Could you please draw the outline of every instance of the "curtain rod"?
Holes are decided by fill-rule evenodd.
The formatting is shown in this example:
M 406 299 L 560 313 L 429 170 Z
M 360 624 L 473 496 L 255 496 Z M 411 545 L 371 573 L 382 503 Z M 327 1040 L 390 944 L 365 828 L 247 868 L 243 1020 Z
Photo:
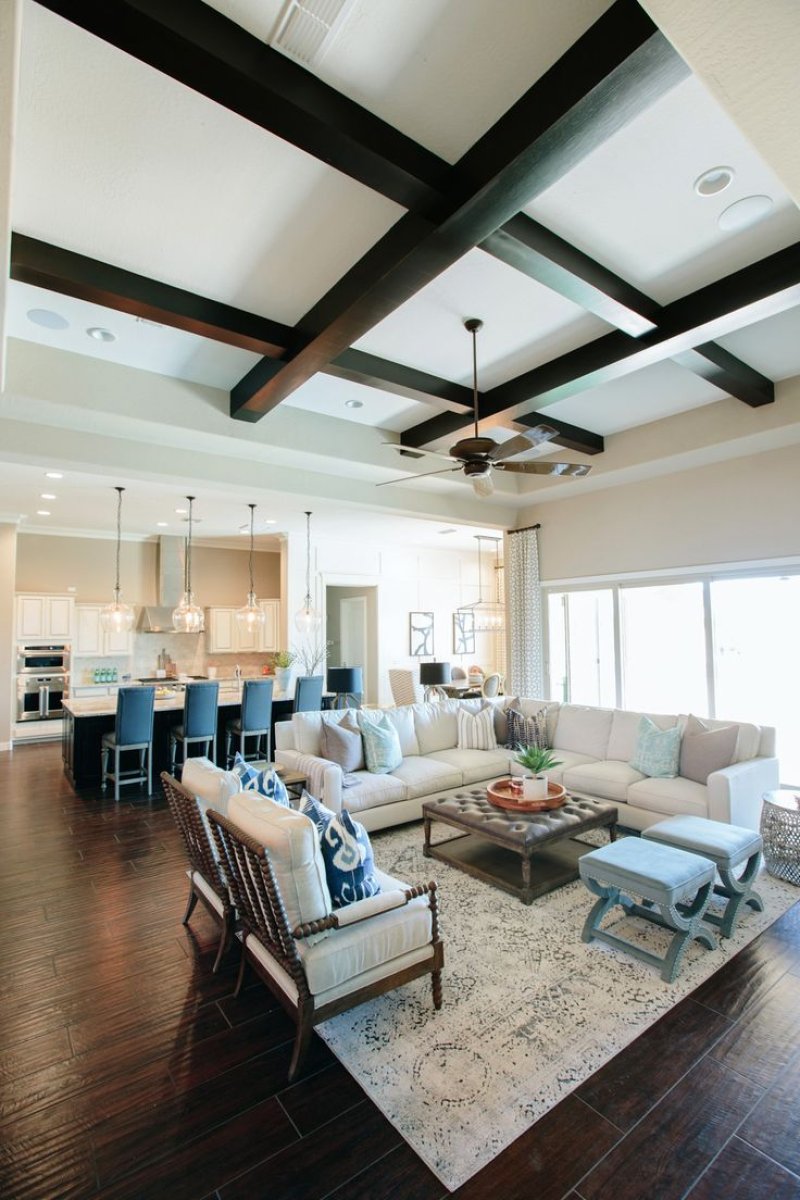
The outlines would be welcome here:
M 516 529 L 507 530 L 507 534 L 512 534 L 526 532 L 534 530 L 537 530 L 541 528 L 541 524 L 539 523 L 533 525 Z

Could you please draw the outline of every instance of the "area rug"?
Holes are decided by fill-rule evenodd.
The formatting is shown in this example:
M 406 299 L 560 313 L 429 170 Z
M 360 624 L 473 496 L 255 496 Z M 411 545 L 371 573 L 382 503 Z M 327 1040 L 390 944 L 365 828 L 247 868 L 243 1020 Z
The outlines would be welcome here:
M 728 960 L 800 898 L 799 890 L 762 872 L 757 886 L 766 907 L 762 914 L 745 907 L 735 936 L 710 952 L 694 941 L 688 949 L 677 982 L 662 983 L 657 970 L 601 943 L 582 944 L 580 933 L 593 898 L 579 880 L 528 905 L 421 853 L 422 827 L 415 825 L 372 835 L 379 868 L 411 883 L 437 879 L 445 955 L 442 1010 L 433 1010 L 430 981 L 422 979 L 321 1024 L 318 1032 L 375 1103 L 448 1189 L 454 1190 L 559 1101 Z M 664 930 L 618 912 L 615 930 L 662 955 L 670 937 Z M 599 845 L 608 837 L 599 831 L 584 838 Z

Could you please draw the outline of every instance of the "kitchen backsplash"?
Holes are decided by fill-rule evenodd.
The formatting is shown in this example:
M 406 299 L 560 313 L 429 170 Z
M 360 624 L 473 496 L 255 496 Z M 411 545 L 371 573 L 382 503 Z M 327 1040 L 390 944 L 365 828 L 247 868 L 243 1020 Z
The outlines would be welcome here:
M 135 634 L 133 654 L 130 659 L 120 657 L 95 659 L 82 657 L 73 660 L 73 686 L 93 683 L 95 668 L 116 668 L 120 682 L 124 673 L 130 673 L 132 678 L 155 677 L 160 653 L 163 649 L 176 666 L 176 674 L 206 676 L 209 665 L 217 668 L 217 678 L 233 677 L 236 665 L 240 666 L 244 676 L 260 675 L 264 664 L 270 663 L 271 653 L 263 653 L 207 655 L 205 635 L 165 634 L 161 635 Z

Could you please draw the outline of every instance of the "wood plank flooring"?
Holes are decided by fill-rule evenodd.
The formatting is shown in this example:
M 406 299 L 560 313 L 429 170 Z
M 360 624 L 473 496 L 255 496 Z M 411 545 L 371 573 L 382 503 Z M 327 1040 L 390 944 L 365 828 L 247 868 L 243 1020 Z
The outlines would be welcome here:
M 147 799 L 129 788 L 119 806 L 96 791 L 76 796 L 62 775 L 59 746 L 26 745 L 0 756 L 0 901 L 3 918 L 0 984 L 0 1195 L 5 1200 L 59 1200 L 91 1198 L 143 1200 L 436 1200 L 449 1194 L 316 1037 L 307 1075 L 290 1088 L 286 1083 L 292 1036 L 291 1024 L 263 986 L 254 983 L 234 1000 L 235 959 L 211 975 L 217 931 L 199 906 L 188 930 L 180 924 L 186 892 L 182 848 L 162 796 Z M 800 1200 L 800 904 L 543 1118 L 454 1194 L 461 1200 L 763 1200 Z

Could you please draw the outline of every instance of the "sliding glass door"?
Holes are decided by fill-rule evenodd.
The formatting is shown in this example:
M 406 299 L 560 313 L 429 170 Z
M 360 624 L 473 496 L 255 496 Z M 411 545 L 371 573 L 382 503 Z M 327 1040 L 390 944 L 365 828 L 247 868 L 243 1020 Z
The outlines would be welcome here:
M 579 591 L 549 594 L 548 603 L 550 694 L 552 698 L 583 704 L 605 706 L 613 705 L 615 694 L 615 673 L 613 593 L 608 589 L 593 591 Z
M 702 582 L 672 585 L 620 587 L 621 666 L 622 670 L 622 708 L 667 713 L 693 712 L 699 715 L 708 713 L 703 590 Z

